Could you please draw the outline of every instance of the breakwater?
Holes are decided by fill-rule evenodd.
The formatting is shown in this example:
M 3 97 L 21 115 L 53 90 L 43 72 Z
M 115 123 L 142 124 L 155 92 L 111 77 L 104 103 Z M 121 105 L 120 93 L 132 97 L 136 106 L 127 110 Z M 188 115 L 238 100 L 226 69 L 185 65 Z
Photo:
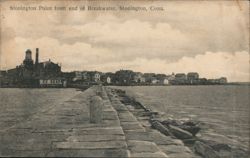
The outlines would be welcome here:
M 183 121 L 170 119 L 164 120 L 158 115 L 158 112 L 154 112 L 145 106 L 143 105 L 134 98 L 127 95 L 125 91 L 119 89 L 115 89 L 116 93 L 118 93 L 121 98 L 122 102 L 123 102 L 128 105 L 134 105 L 135 107 L 139 107 L 149 114 L 146 115 L 150 115 L 149 120 L 153 128 L 157 129 L 158 130 L 165 135 L 180 139 L 196 153 L 204 157 L 248 157 L 250 151 L 246 151 L 248 150 L 236 145 L 227 144 L 224 142 L 220 142 L 220 140 L 216 141 L 207 139 L 204 139 L 194 136 L 200 131 L 199 122 L 189 121 Z

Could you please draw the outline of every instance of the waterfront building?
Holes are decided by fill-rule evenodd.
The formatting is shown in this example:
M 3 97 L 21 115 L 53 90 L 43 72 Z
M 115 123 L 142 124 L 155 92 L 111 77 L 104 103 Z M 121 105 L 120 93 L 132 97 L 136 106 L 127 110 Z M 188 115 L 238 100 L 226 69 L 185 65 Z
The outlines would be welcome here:
M 95 82 L 99 82 L 100 81 L 101 73 L 96 71 L 94 72 L 90 72 L 91 80 Z
M 0 78 L 5 77 L 7 73 L 7 71 L 1 70 L 0 71 Z
M 86 81 L 87 79 L 87 72 L 76 71 L 74 72 L 75 74 L 73 79 L 71 79 L 75 82 L 76 81 Z
M 116 71 L 115 74 L 115 79 L 117 84 L 125 85 L 129 85 L 129 84 L 133 83 L 134 75 L 135 73 L 133 71 L 129 70 L 118 70 L 120 71 Z
M 67 81 L 65 79 L 61 78 L 51 78 L 45 79 L 45 78 L 43 79 L 39 79 L 39 86 L 43 88 L 47 87 L 51 87 L 49 88 L 53 87 L 55 88 L 62 87 L 66 87 L 67 85 Z
M 35 86 L 39 85 L 39 80 L 40 78 L 49 77 L 51 78 L 56 77 L 61 77 L 61 66 L 58 64 L 56 64 L 49 60 L 44 62 L 40 62 L 39 64 L 39 50 L 40 49 L 36 48 L 36 54 L 35 63 L 33 62 L 32 55 L 32 51 L 29 49 L 27 49 L 25 53 L 25 57 L 22 64 L 18 66 L 15 68 L 7 70 L 7 75 L 6 73 L 10 85 L 20 85 L 25 86 L 23 85 L 31 86 Z
M 159 84 L 161 82 L 155 77 L 153 77 L 151 81 L 152 84 Z
M 114 80 L 114 73 L 110 72 L 106 73 L 105 72 L 102 76 L 101 74 L 101 82 L 105 84 L 113 84 Z
M 133 77 L 133 81 L 136 83 L 144 83 L 145 82 L 145 78 L 143 77 L 143 73 L 139 72 L 135 72 L 134 76 Z
M 226 77 L 223 77 L 219 78 L 219 83 L 222 84 L 226 84 L 227 82 L 227 78 Z
M 187 75 L 187 79 L 190 80 L 195 80 L 199 79 L 199 74 L 196 72 L 189 72 Z
M 175 73 L 175 78 L 173 82 L 173 84 L 186 84 L 187 82 L 187 78 L 186 74 L 182 73 L 177 73 L 176 75 Z
M 99 74 L 98 72 L 94 74 L 94 80 L 95 82 L 99 82 L 100 80 L 100 76 L 101 78 L 100 72 Z
M 222 78 L 214 79 L 210 79 L 209 78 L 208 83 L 213 84 L 226 84 L 227 82 L 227 78 L 225 77 L 220 77 Z
M 152 83 L 152 81 L 156 75 L 155 73 L 144 73 L 143 77 L 145 78 L 145 82 L 148 83 Z
M 111 77 L 108 76 L 106 80 L 107 83 L 110 84 L 111 84 Z
M 170 81 L 166 78 L 163 80 L 163 84 L 166 85 L 170 84 Z
M 196 72 L 189 72 L 187 75 L 188 84 L 199 84 L 198 79 L 199 81 L 199 74 Z

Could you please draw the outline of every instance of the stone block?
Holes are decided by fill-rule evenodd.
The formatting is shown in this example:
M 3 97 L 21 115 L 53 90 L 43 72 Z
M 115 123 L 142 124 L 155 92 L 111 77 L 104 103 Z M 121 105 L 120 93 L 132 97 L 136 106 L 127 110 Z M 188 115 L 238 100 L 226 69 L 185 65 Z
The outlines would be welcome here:
M 121 141 L 117 140 L 115 141 L 102 141 L 92 142 L 94 141 L 86 142 L 53 142 L 53 148 L 60 149 L 123 149 L 121 148 L 126 149 L 127 147 L 127 145 L 125 141 Z
M 130 131 L 126 132 L 125 130 L 125 135 L 127 140 L 133 140 L 148 141 L 153 141 L 153 139 L 149 136 L 148 132 L 142 132 Z
M 128 147 L 132 154 L 133 153 L 149 152 L 155 152 L 159 151 L 159 149 L 156 145 L 155 143 L 147 141 L 130 140 L 129 140 L 127 143 L 128 145 Z
M 111 141 L 124 140 L 125 142 L 125 136 L 121 135 L 109 135 L 105 134 L 107 135 L 85 135 L 71 136 L 66 139 L 69 142 L 91 142 L 106 141 Z
M 202 157 L 207 158 L 219 158 L 219 156 L 217 152 L 213 150 L 210 146 L 206 145 L 206 144 L 199 141 L 196 141 L 194 145 L 194 149 L 196 153 L 200 154 Z
M 62 149 L 60 150 L 56 150 L 52 151 L 47 154 L 48 157 L 108 157 L 106 158 L 113 157 L 128 157 L 128 151 L 125 149 L 91 149 L 73 150 L 66 150 Z
M 74 132 L 79 135 L 91 135 L 95 134 L 100 135 L 106 135 L 108 134 L 113 135 L 111 134 L 118 135 L 124 135 L 124 133 L 121 127 L 95 127 L 91 128 L 86 128 L 80 129 Z
M 133 153 L 132 152 L 131 157 L 135 157 L 135 158 L 137 157 L 140 158 L 138 157 L 143 158 L 167 158 L 168 157 L 165 153 L 161 152 L 152 152 L 154 153 L 148 152 L 143 152 L 141 153 Z
M 121 125 L 124 131 L 125 130 L 132 130 L 143 129 L 143 127 L 137 122 L 122 122 Z
M 166 136 L 161 133 L 157 131 L 152 131 L 154 132 L 149 132 L 149 135 L 154 141 L 157 145 L 184 145 L 182 141 L 178 139 L 175 139 L 169 136 Z
M 169 129 L 173 135 L 177 137 L 177 138 L 184 139 L 189 139 L 193 138 L 193 136 L 190 132 L 183 130 L 182 129 L 175 126 L 169 125 Z
M 192 152 L 188 147 L 180 145 L 160 145 L 159 147 L 161 150 L 167 154 L 176 153 L 192 153 Z
M 103 105 L 104 107 L 102 99 L 100 96 L 95 96 L 93 97 L 92 98 L 90 104 L 90 123 L 100 123 L 102 122 L 103 112 Z

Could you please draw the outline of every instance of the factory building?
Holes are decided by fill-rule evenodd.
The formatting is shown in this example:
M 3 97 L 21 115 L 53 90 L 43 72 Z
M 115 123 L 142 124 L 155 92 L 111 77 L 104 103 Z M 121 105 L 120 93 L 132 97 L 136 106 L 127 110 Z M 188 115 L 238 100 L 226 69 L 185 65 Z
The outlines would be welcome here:
M 37 86 L 39 86 L 39 80 L 43 78 L 49 79 L 52 78 L 55 80 L 59 79 L 63 83 L 61 76 L 62 72 L 61 71 L 61 67 L 60 65 L 53 62 L 49 59 L 48 61 L 40 62 L 39 61 L 39 48 L 36 48 L 35 62 L 33 61 L 32 56 L 32 51 L 28 48 L 25 53 L 25 57 L 22 64 L 13 69 L 7 70 L 7 71 L 6 75 L 10 83 L 8 84 L 18 85 Z M 60 81 L 56 82 L 54 83 L 60 83 L 58 82 Z

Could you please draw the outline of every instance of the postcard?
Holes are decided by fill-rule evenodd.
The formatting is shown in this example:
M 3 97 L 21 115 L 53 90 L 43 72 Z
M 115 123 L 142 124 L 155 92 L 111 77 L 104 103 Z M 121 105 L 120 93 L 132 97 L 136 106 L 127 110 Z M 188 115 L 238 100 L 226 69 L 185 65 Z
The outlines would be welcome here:
M 250 90 L 249 35 L 249 0 L 219 0 L 215 1 L 203 0 L 149 0 L 22 0 L 0 0 L 0 143 L 0 157 L 162 157 L 181 158 L 194 157 L 213 158 L 238 157 L 245 158 L 249 157 L 250 118 L 249 95 Z

